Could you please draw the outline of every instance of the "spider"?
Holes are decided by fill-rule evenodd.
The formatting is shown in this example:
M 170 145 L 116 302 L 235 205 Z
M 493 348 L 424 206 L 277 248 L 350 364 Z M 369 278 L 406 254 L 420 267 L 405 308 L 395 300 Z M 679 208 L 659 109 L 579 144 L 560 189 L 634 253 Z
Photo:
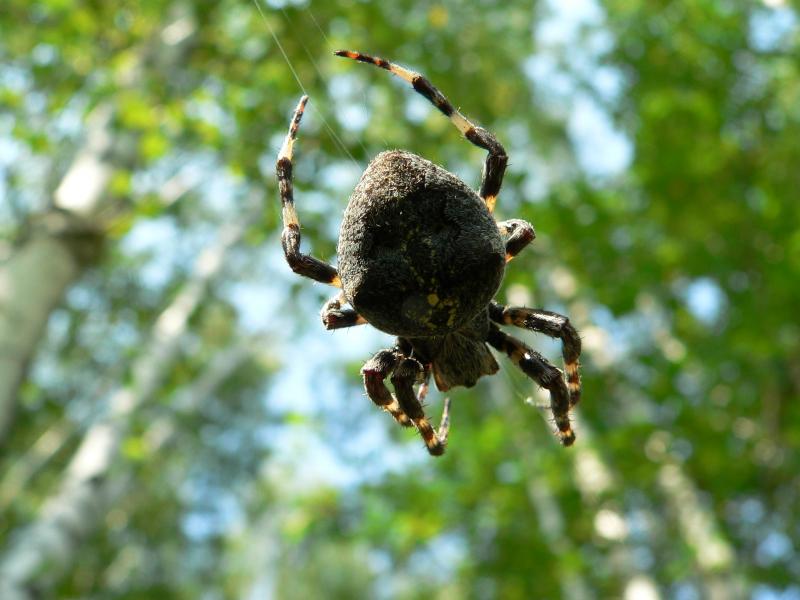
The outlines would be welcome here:
M 535 239 L 534 228 L 520 218 L 496 222 L 492 215 L 507 164 L 508 154 L 492 133 L 472 123 L 424 76 L 386 60 L 343 49 L 334 54 L 384 68 L 408 83 L 445 115 L 469 142 L 487 151 L 478 194 L 447 170 L 405 150 L 382 151 L 367 167 L 353 192 L 344 213 L 338 244 L 338 268 L 300 251 L 300 225 L 293 198 L 292 169 L 293 148 L 308 96 L 301 97 L 275 164 L 282 206 L 282 245 L 288 265 L 297 274 L 340 288 L 339 292 L 324 304 L 320 318 L 329 331 L 368 323 L 382 331 L 397 336 L 393 347 L 377 352 L 361 369 L 367 396 L 403 426 L 415 426 L 432 456 L 444 454 L 449 430 L 450 399 L 445 399 L 438 432 L 427 418 L 423 408 L 431 374 L 438 389 L 444 392 L 456 386 L 472 387 L 481 376 L 495 374 L 499 367 L 488 346 L 506 354 L 527 376 L 549 391 L 553 416 L 561 443 L 568 447 L 576 439 L 569 420 L 570 409 L 579 401 L 581 392 L 579 371 L 580 337 L 566 316 L 544 310 L 502 305 L 492 300 L 501 283 L 507 263 Z M 536 351 L 500 329 L 499 325 L 513 325 L 560 339 L 566 376 Z M 390 378 L 394 393 L 386 386 Z

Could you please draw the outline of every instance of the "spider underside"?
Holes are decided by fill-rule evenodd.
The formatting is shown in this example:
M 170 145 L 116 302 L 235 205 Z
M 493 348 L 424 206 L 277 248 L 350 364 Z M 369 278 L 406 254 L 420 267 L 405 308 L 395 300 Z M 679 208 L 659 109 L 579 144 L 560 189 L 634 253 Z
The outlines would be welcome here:
M 342 289 L 323 306 L 321 317 L 326 328 L 335 329 L 370 323 L 378 329 L 397 336 L 394 347 L 377 352 L 361 369 L 367 396 L 403 426 L 415 426 L 432 455 L 444 454 L 449 428 L 449 398 L 445 400 L 439 431 L 435 430 L 422 409 L 431 376 L 442 392 L 457 386 L 472 387 L 481 376 L 497 373 L 498 365 L 488 346 L 506 354 L 522 371 L 550 393 L 551 409 L 561 443 L 570 446 L 576 439 L 569 420 L 570 409 L 579 401 L 581 391 L 579 371 L 580 336 L 565 316 L 545 310 L 504 306 L 492 300 L 502 280 L 506 264 L 535 238 L 533 227 L 521 219 L 496 222 L 492 214 L 509 157 L 494 135 L 466 119 L 424 76 L 382 59 L 350 51 L 339 51 L 335 54 L 384 68 L 407 82 L 452 121 L 468 141 L 488 151 L 478 194 L 444 169 L 412 153 L 400 150 L 381 153 L 369 164 L 351 196 L 343 217 L 338 246 L 339 268 L 300 252 L 300 226 L 293 199 L 292 174 L 293 146 L 308 97 L 303 95 L 294 113 L 288 133 L 276 162 L 283 219 L 282 244 L 287 262 L 295 273 Z M 561 339 L 565 374 L 526 344 L 502 331 L 498 325 L 514 325 Z M 385 385 L 389 377 L 395 393 Z

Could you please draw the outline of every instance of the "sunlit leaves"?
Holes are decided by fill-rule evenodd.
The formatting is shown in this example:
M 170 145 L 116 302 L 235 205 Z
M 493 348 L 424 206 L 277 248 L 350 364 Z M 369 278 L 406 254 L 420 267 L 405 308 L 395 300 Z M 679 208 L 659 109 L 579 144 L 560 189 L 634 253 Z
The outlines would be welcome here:
M 111 109 L 114 167 L 101 210 L 109 252 L 54 312 L 30 380 L 22 386 L 18 425 L 6 463 L 37 465 L 2 523 L 10 533 L 34 517 L 60 481 L 63 467 L 88 424 L 106 409 L 108 390 L 132 380 L 129 369 L 159 314 L 180 289 L 192 262 L 217 231 L 255 203 L 264 209 L 180 342 L 180 358 L 151 404 L 134 416 L 113 475 L 122 495 L 57 591 L 63 595 L 125 597 L 257 596 L 266 584 L 279 597 L 439 597 L 556 598 L 580 580 L 599 597 L 622 597 L 646 579 L 667 597 L 702 597 L 708 592 L 696 549 L 679 529 L 681 505 L 660 482 L 677 470 L 690 489 L 682 508 L 713 516 L 715 534 L 733 549 L 748 585 L 774 583 L 776 595 L 797 580 L 797 511 L 800 331 L 795 315 L 800 277 L 800 79 L 796 9 L 767 2 L 496 2 L 284 3 L 270 2 L 12 2 L 0 11 L 0 118 L 11 143 L 0 147 L 3 169 L 0 191 L 12 200 L 0 215 L 14 225 L 47 204 L 59 179 L 85 143 L 87 115 L 101 106 Z M 399 431 L 372 406 L 360 390 L 360 368 L 370 352 L 346 353 L 358 332 L 321 332 L 316 303 L 330 290 L 290 276 L 281 256 L 273 159 L 302 86 L 313 98 L 298 143 L 295 187 L 306 249 L 335 259 L 337 223 L 352 183 L 372 154 L 401 146 L 444 164 L 475 186 L 484 156 L 410 89 L 381 71 L 337 61 L 330 51 L 341 46 L 372 52 L 425 72 L 465 114 L 494 131 L 510 150 L 511 166 L 497 207 L 500 218 L 525 217 L 537 227 L 537 241 L 511 263 L 499 298 L 566 312 L 584 334 L 584 394 L 576 448 L 566 451 L 556 445 L 537 409 L 523 403 L 537 388 L 505 362 L 495 380 L 454 392 L 453 435 L 445 458 L 430 461 L 413 432 Z M 256 352 L 198 407 L 181 395 L 257 322 L 267 330 Z M 611 133 L 632 152 L 612 174 L 591 171 L 614 150 Z M 606 123 L 576 136 L 577 97 Z M 36 441 L 62 424 L 69 433 L 36 464 Z M 520 333 L 556 362 L 559 344 Z M 340 487 L 313 477 L 341 475 L 337 468 L 357 473 Z M 3 256 L 32 235 L 28 228 L 12 232 Z M 442 396 L 431 396 L 428 410 L 436 416 Z M 276 398 L 289 407 L 273 414 Z

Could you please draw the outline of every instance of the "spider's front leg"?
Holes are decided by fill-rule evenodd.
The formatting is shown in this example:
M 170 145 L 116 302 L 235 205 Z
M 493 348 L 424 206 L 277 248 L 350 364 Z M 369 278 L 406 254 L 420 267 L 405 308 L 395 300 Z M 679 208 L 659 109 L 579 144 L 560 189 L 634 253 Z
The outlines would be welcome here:
M 364 317 L 358 314 L 355 310 L 351 309 L 341 308 L 347 301 L 343 292 L 340 292 L 324 304 L 320 314 L 324 326 L 329 330 L 350 327 L 369 323 Z
M 295 110 L 288 133 L 277 158 L 276 169 L 282 206 L 283 229 L 281 239 L 286 260 L 292 270 L 297 274 L 308 277 L 317 281 L 341 287 L 341 282 L 336 268 L 326 262 L 300 252 L 300 243 L 301 239 L 299 218 L 294 206 L 293 191 L 292 164 L 293 147 L 308 98 L 308 96 L 302 96 Z
M 507 153 L 502 145 L 491 132 L 473 123 L 459 111 L 452 104 L 426 77 L 421 74 L 381 58 L 370 56 L 359 52 L 339 50 L 333 54 L 377 66 L 386 70 L 409 83 L 413 89 L 427 99 L 454 124 L 468 141 L 488 152 L 482 172 L 479 194 L 484 201 L 489 211 L 493 211 L 502 183 L 508 160 Z

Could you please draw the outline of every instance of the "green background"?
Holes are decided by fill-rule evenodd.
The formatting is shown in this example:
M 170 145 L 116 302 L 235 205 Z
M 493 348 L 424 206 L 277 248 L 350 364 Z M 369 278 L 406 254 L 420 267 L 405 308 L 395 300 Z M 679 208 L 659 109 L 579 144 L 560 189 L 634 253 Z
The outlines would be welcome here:
M 270 2 L 259 5 L 244 0 L 123 2 L 7 0 L 0 12 L 0 267 L 8 270 L 36 240 L 55 240 L 71 268 L 69 281 L 54 299 L 20 381 L 14 383 L 14 414 L 0 441 L 0 575 L 20 598 L 800 598 L 800 322 L 800 25 L 789 2 L 674 1 Z M 350 190 L 372 156 L 387 148 L 406 148 L 448 168 L 476 187 L 484 155 L 418 95 L 383 71 L 333 57 L 339 47 L 375 54 L 423 72 L 471 119 L 495 132 L 511 160 L 496 215 L 532 221 L 538 239 L 510 264 L 498 300 L 567 313 L 583 336 L 583 401 L 576 413 L 577 444 L 564 450 L 552 436 L 541 392 L 505 359 L 499 375 L 453 393 L 452 432 L 446 456 L 433 460 L 414 433 L 400 429 L 362 394 L 359 368 L 392 338 L 368 327 L 326 333 L 317 312 L 334 289 L 294 276 L 283 261 L 274 162 L 294 106 L 304 90 L 312 97 L 296 144 L 295 192 L 305 251 L 334 262 L 338 225 Z M 88 155 L 105 168 L 98 200 L 87 215 L 69 206 L 64 177 Z M 0 308 L 35 301 L 48 277 L 43 262 L 29 272 L 25 290 L 0 269 Z M 541 336 L 519 335 L 557 362 L 559 345 Z M 443 396 L 432 392 L 428 410 L 437 422 Z M 77 180 L 78 196 L 95 180 L 85 171 Z M 47 223 L 73 218 L 67 232 Z

